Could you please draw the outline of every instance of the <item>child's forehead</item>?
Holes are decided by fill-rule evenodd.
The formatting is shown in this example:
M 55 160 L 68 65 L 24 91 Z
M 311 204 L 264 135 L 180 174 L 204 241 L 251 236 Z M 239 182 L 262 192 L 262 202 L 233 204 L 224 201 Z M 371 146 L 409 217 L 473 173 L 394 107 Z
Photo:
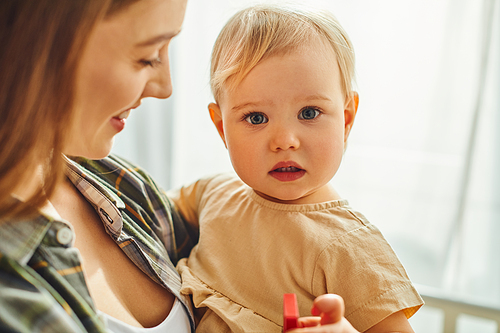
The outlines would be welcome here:
M 322 36 L 316 35 L 311 35 L 311 38 L 305 42 L 298 45 L 290 45 L 280 48 L 278 48 L 264 52 L 260 60 L 256 64 L 252 63 L 245 63 L 243 62 L 239 72 L 227 78 L 227 79 L 222 86 L 222 91 L 229 92 L 233 91 L 252 71 L 256 67 L 269 60 L 275 58 L 283 58 L 287 56 L 292 56 L 295 54 L 305 54 L 306 56 L 309 54 L 315 58 L 319 57 L 322 60 L 329 62 L 335 62 L 338 66 L 338 58 L 335 50 L 331 44 Z M 270 67 L 272 68 L 268 69 L 271 71 L 280 69 Z M 229 49 L 232 46 L 228 45 Z M 240 73 L 246 73 L 243 75 Z
M 317 100 L 319 96 L 323 96 L 325 100 L 338 94 L 343 95 L 340 71 L 336 55 L 329 45 L 316 40 L 289 51 L 266 56 L 243 77 L 237 83 L 230 81 L 236 78 L 230 78 L 222 87 L 219 103 L 227 105 L 237 101 L 253 102 L 257 100 L 263 104 L 272 105 L 274 101 L 279 100 L 285 95 L 290 103 L 294 98 L 300 102 L 313 99 Z M 333 85 L 338 87 L 333 90 L 325 90 Z
M 336 51 L 328 40 L 324 37 L 316 34 L 312 34 L 307 40 L 299 44 L 295 45 L 286 46 L 273 52 L 266 52 L 260 61 L 263 61 L 268 58 L 276 56 L 284 56 L 289 54 L 300 53 L 311 53 L 318 54 L 326 58 L 331 59 L 333 56 L 336 60 L 337 56 Z

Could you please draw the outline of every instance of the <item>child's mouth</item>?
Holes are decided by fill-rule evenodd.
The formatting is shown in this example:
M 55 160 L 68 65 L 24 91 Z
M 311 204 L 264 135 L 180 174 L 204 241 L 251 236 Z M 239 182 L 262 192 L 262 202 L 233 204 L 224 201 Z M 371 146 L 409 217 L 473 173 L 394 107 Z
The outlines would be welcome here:
M 298 172 L 303 170 L 296 167 L 282 167 L 271 171 L 272 172 Z
M 306 171 L 297 166 L 291 166 L 289 165 L 285 166 L 281 166 L 286 163 L 278 163 L 280 164 L 276 165 L 274 169 L 269 172 L 269 175 L 278 180 L 283 182 L 287 182 L 296 180 L 300 178 L 305 175 Z M 293 163 L 291 164 L 295 164 L 297 163 Z

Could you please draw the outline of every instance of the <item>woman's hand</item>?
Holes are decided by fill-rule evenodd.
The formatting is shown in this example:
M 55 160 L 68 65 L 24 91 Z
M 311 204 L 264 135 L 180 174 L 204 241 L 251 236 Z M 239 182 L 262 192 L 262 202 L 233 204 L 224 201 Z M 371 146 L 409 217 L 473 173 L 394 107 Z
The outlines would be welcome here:
M 305 317 L 299 318 L 299 328 L 287 332 L 293 333 L 303 333 L 310 332 L 321 333 L 319 332 L 328 333 L 359 333 L 347 320 L 344 316 L 345 307 L 342 297 L 334 294 L 326 294 L 316 298 L 313 304 L 313 307 L 311 311 L 314 317 Z

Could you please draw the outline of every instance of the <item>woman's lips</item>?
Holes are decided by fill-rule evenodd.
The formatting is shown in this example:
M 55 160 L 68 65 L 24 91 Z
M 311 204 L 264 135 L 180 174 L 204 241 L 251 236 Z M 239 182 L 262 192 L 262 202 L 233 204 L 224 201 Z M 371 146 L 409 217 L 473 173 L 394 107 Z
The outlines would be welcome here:
M 306 172 L 300 165 L 292 161 L 288 161 L 284 162 L 280 162 L 275 165 L 269 173 L 271 176 L 280 181 L 287 182 L 296 180 L 304 176 Z
M 127 109 L 129 110 L 124 111 L 117 116 L 112 118 L 111 118 L 110 122 L 113 127 L 117 132 L 121 132 L 124 129 L 126 120 L 129 115 L 131 111 L 131 109 Z

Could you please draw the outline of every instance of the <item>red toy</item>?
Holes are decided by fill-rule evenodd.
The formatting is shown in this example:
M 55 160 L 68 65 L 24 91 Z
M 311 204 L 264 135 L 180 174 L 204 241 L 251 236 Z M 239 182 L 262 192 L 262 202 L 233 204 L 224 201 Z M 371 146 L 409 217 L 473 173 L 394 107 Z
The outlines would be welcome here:
M 283 301 L 283 332 L 287 332 L 287 331 L 298 327 L 299 310 L 298 309 L 297 298 L 295 294 L 284 294 Z

